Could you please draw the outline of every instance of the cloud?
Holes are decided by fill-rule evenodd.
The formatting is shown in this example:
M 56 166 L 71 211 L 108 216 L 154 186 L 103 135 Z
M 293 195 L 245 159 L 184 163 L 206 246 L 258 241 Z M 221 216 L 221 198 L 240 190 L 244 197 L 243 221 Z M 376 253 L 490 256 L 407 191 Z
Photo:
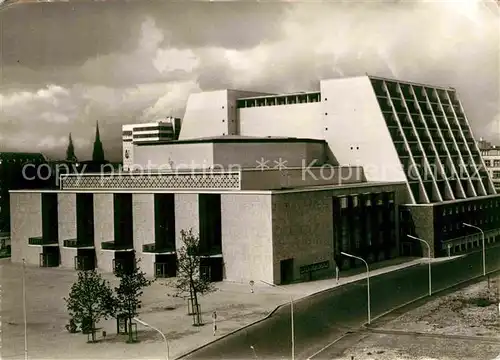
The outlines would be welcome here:
M 34 139 L 28 134 L 37 133 L 42 140 L 39 146 L 64 151 L 68 132 L 81 139 L 79 152 L 91 153 L 95 121 L 99 120 L 106 150 L 120 156 L 120 124 L 153 120 L 167 115 L 181 116 L 188 96 L 192 92 L 228 88 L 273 92 L 288 92 L 318 89 L 320 79 L 367 73 L 457 88 L 476 136 L 492 139 L 500 136 L 499 52 L 500 36 L 498 10 L 482 1 L 421 1 L 390 2 L 293 2 L 288 4 L 168 3 L 147 2 L 148 6 L 132 2 L 104 11 L 102 5 L 80 4 L 76 15 L 67 8 L 57 7 L 54 12 L 72 19 L 82 19 L 88 13 L 96 32 L 80 20 L 73 26 L 64 27 L 66 18 L 56 28 L 45 20 L 34 20 L 41 34 L 47 38 L 48 46 L 31 49 L 20 47 L 13 53 L 13 47 L 2 55 L 5 64 L 4 91 L 0 91 L 2 106 L 0 121 L 4 133 L 25 132 L 25 139 Z M 38 35 L 30 35 L 9 20 L 12 27 L 22 33 L 16 42 L 37 43 Z M 15 34 L 9 27 L 3 47 L 14 44 Z M 62 28 L 67 29 L 68 34 L 51 37 L 47 35 Z M 14 149 L 19 144 L 10 137 L 4 137 Z M 73 39 L 72 31 L 87 31 Z M 52 42 L 65 37 L 60 46 Z M 43 57 L 35 61 L 27 55 Z M 23 60 L 16 64 L 17 54 Z

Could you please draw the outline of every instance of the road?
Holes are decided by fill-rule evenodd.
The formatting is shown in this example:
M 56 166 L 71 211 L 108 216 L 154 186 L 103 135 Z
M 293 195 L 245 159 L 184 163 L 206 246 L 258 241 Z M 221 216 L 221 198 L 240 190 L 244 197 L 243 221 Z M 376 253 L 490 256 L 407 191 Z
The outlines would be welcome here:
M 366 279 L 355 283 L 348 284 L 295 302 L 294 307 L 295 341 L 295 359 L 306 359 L 317 353 L 314 359 L 331 359 L 328 348 L 321 350 L 347 332 L 356 330 L 367 321 L 367 298 Z M 184 359 L 247 359 L 251 358 L 268 359 L 291 359 L 291 332 L 290 307 L 284 306 L 268 319 L 237 332 L 189 355 Z M 370 278 L 371 300 L 371 313 L 373 318 L 422 296 L 428 295 L 428 265 L 422 264 Z M 482 253 L 479 251 L 451 261 L 437 262 L 432 264 L 432 291 L 440 290 L 466 280 L 482 275 Z M 500 245 L 486 250 L 486 264 L 487 272 L 500 269 Z

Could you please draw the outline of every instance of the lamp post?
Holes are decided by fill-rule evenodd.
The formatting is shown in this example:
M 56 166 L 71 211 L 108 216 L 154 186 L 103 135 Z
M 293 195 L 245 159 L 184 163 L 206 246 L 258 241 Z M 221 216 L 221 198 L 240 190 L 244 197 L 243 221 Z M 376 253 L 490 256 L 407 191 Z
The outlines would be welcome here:
M 473 228 L 480 231 L 482 235 L 482 256 L 483 272 L 483 276 L 487 275 L 486 274 L 486 270 L 485 251 L 485 235 L 482 229 L 478 227 L 467 223 L 463 223 L 464 226 L 468 227 Z
M 371 322 L 371 318 L 370 291 L 370 275 L 368 263 L 363 259 L 360 257 L 355 256 L 344 252 L 341 252 L 342 255 L 360 260 L 365 264 L 367 272 L 367 296 L 368 320 L 368 324 L 372 323 Z
M 28 350 L 27 329 L 27 324 L 26 303 L 26 292 L 25 271 L 25 260 L 23 257 L 22 262 L 22 284 L 23 302 L 23 306 L 24 328 L 24 350 L 25 360 L 28 360 Z
M 429 286 L 429 296 L 433 295 L 432 294 L 432 282 L 431 277 L 432 279 L 431 272 L 431 250 L 430 246 L 428 242 L 424 240 L 411 235 L 408 235 L 406 236 L 412 239 L 417 240 L 426 244 L 428 249 L 428 266 L 429 282 L 428 280 Z
M 290 299 L 291 319 L 291 352 L 292 350 L 291 359 L 294 360 L 295 358 L 295 348 L 294 329 L 294 306 L 293 299 L 292 295 L 290 295 Z M 263 280 L 259 280 L 263 283 L 268 285 L 279 289 L 282 290 L 282 289 L 275 285 L 271 283 L 267 282 Z
M 169 360 L 169 344 L 167 339 L 163 332 L 147 323 L 140 319 L 136 317 L 135 317 L 132 319 L 146 327 L 150 328 L 154 330 L 159 333 L 162 337 L 165 343 L 166 347 L 166 352 L 167 350 L 166 356 L 166 360 Z

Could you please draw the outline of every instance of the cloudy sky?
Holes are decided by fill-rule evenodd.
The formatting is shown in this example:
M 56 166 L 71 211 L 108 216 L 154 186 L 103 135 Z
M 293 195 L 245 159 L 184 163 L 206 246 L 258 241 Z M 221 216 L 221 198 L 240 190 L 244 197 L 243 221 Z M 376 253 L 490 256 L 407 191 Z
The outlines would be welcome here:
M 222 2 L 116 1 L 30 3 L 23 0 L 0 11 L 0 151 L 42 151 L 53 157 L 64 157 L 68 133 L 72 132 L 79 158 L 90 158 L 95 123 L 98 119 L 107 156 L 113 159 L 120 158 L 120 126 L 126 123 L 153 120 L 159 116 L 182 116 L 188 94 L 196 91 L 229 88 L 274 92 L 318 90 L 320 79 L 369 73 L 375 75 L 456 87 L 459 92 L 475 134 L 500 143 L 500 106 L 499 77 L 500 13 L 493 3 L 472 0 L 454 1 L 407 1 L 321 2 Z

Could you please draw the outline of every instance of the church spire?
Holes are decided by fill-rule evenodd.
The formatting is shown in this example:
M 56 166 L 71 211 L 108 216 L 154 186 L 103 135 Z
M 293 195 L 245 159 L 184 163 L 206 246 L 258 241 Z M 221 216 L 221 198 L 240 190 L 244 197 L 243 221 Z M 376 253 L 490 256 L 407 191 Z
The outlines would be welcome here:
M 66 161 L 72 162 L 76 162 L 77 160 L 75 153 L 74 144 L 73 146 L 72 136 L 70 132 L 69 135 L 69 139 L 68 146 L 66 152 Z
M 103 146 L 101 141 L 100 138 L 99 125 L 97 120 L 96 122 L 96 127 L 95 142 L 94 140 L 92 159 L 95 162 L 105 162 Z

